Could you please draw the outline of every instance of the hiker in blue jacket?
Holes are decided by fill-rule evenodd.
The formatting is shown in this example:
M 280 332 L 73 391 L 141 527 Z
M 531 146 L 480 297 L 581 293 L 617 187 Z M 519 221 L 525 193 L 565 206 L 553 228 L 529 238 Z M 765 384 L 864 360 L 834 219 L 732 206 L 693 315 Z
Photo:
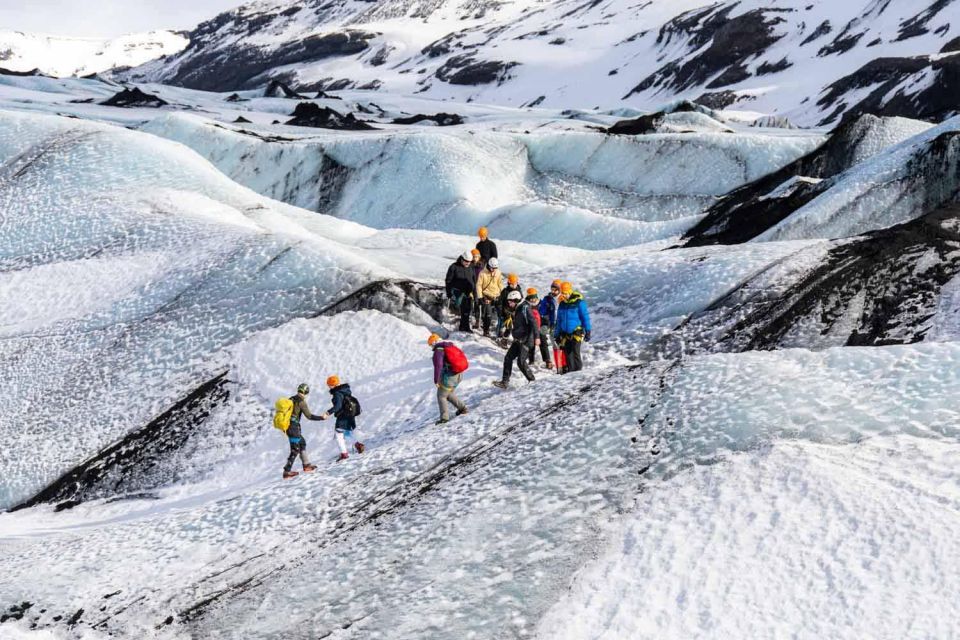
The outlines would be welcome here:
M 359 403 L 353 398 L 349 384 L 345 383 L 341 384 L 339 376 L 333 375 L 326 380 L 332 396 L 332 407 L 320 418 L 325 420 L 332 416 L 336 417 L 335 428 L 335 438 L 340 450 L 339 460 L 344 460 L 349 457 L 346 439 L 353 439 L 355 451 L 359 454 L 363 454 L 366 445 L 356 439 L 352 432 L 356 429 L 356 414 L 349 411 L 345 411 L 348 400 L 359 408 Z
M 571 282 L 563 282 L 560 287 L 561 297 L 557 312 L 557 323 L 553 333 L 557 343 L 563 351 L 566 359 L 566 364 L 561 373 L 581 370 L 583 365 L 581 355 L 581 344 L 585 339 L 588 343 L 591 339 L 591 323 L 586 303 L 581 293 L 574 290 Z

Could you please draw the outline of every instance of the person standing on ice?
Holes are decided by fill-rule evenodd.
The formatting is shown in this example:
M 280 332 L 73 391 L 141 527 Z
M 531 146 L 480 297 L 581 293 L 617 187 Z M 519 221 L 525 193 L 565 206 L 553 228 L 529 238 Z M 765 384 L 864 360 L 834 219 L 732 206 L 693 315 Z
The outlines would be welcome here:
M 500 319 L 498 325 L 497 334 L 498 338 L 509 335 L 513 316 L 516 306 L 512 307 L 508 306 L 508 297 L 511 293 L 515 292 L 521 296 L 517 299 L 522 299 L 521 289 L 518 276 L 514 272 L 507 275 L 507 286 L 502 289 L 498 303 L 497 311 Z
M 519 291 L 513 291 L 508 294 L 507 304 L 511 309 L 512 314 L 511 333 L 513 340 L 504 359 L 502 378 L 492 384 L 502 389 L 508 389 L 512 370 L 513 361 L 516 360 L 518 367 L 529 382 L 535 381 L 535 377 L 529 367 L 528 360 L 530 351 L 536 346 L 538 331 L 529 300 L 521 301 L 522 297 Z
M 480 274 L 477 283 L 477 299 L 481 314 L 481 322 L 483 335 L 489 337 L 492 323 L 499 315 L 498 307 L 500 296 L 504 286 L 502 273 L 499 269 L 499 259 L 493 256 Z
M 557 346 L 554 336 L 554 332 L 557 322 L 557 314 L 559 301 L 561 293 L 560 289 L 562 282 L 558 280 L 554 280 L 550 288 L 550 293 L 541 300 L 538 309 L 541 323 L 540 328 L 540 352 L 545 368 L 552 369 L 554 365 L 551 359 L 551 347 L 554 354 L 553 358 L 557 358 Z
M 481 274 L 484 270 L 484 265 L 480 257 L 480 253 L 478 249 L 474 248 L 471 252 L 472 259 L 471 266 L 474 271 L 475 280 L 478 281 Z M 472 313 L 472 317 L 471 321 L 475 328 L 479 330 L 481 323 L 481 308 L 479 295 L 474 298 Z
M 472 264 L 472 255 L 470 251 L 465 251 L 448 269 L 445 280 L 445 294 L 453 303 L 459 314 L 459 331 L 471 332 L 470 321 L 476 286 L 476 277 Z
M 540 332 L 542 326 L 539 311 L 539 305 L 540 299 L 536 288 L 531 287 L 526 290 L 526 296 L 525 301 L 530 307 L 532 317 L 533 315 L 536 332 L 536 336 L 535 345 L 539 347 L 541 345 Z M 529 350 L 528 361 L 531 366 L 534 365 L 536 358 L 536 348 Z
M 479 241 L 476 246 L 476 248 L 480 253 L 481 261 L 484 266 L 488 265 L 491 258 L 498 258 L 498 253 L 496 245 L 493 241 L 488 238 L 488 230 L 485 226 L 479 228 L 478 233 Z
M 308 383 L 301 383 L 297 389 L 297 394 L 289 398 L 293 405 L 293 410 L 286 433 L 289 442 L 290 452 L 283 470 L 283 479 L 295 478 L 298 474 L 292 468 L 298 456 L 301 461 L 304 473 L 310 473 L 316 470 L 316 465 L 310 463 L 306 450 L 307 444 L 303 437 L 300 422 L 303 417 L 314 421 L 323 419 L 323 417 L 311 414 L 307 402 L 310 389 Z
M 349 384 L 341 383 L 338 376 L 332 375 L 326 381 L 332 397 L 332 406 L 320 419 L 328 419 L 331 415 L 336 418 L 335 429 L 335 438 L 340 450 L 339 460 L 346 460 L 349 456 L 346 439 L 352 439 L 356 453 L 361 454 L 365 451 L 365 445 L 356 439 L 353 433 L 356 428 L 356 416 L 360 415 L 361 410 L 359 403 L 352 394 Z
M 558 306 L 557 317 L 557 322 L 554 332 L 557 343 L 563 351 L 566 363 L 561 373 L 577 371 L 582 370 L 581 344 L 585 339 L 588 343 L 591 339 L 591 322 L 586 303 L 580 292 L 574 290 L 571 282 L 562 282 L 561 287 L 561 300 Z
M 451 342 L 443 341 L 439 335 L 432 333 L 427 342 L 433 351 L 433 357 L 434 383 L 437 388 L 437 396 L 440 418 L 434 423 L 438 425 L 449 422 L 448 401 L 457 409 L 455 416 L 468 414 L 468 407 L 456 396 L 455 391 L 462 379 L 462 373 L 467 369 L 467 360 L 462 351 Z

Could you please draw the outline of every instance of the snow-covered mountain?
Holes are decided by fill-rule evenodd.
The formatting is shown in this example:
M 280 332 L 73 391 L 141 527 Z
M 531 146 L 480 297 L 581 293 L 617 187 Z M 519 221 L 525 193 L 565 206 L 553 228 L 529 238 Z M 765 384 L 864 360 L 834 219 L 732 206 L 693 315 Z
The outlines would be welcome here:
M 155 31 L 139 34 L 131 34 L 109 39 L 77 38 L 0 30 L 0 67 L 14 72 L 29 72 L 33 71 L 57 77 L 84 76 L 122 67 L 135 67 L 160 57 L 177 53 L 184 49 L 189 41 L 186 35 L 169 31 Z
M 428 2 L 343 0 L 296 2 L 269 0 L 250 3 L 202 24 L 189 34 L 191 44 L 179 54 L 146 65 L 121 77 L 216 91 L 250 89 L 277 78 L 302 91 L 359 88 L 507 105 L 541 105 L 557 107 L 629 106 L 649 108 L 676 98 L 694 99 L 713 108 L 729 106 L 783 115 L 803 124 L 836 123 L 844 113 L 870 113 L 940 120 L 957 111 L 960 25 L 957 0 L 860 0 L 837 2 L 802 0 L 603 0 L 511 1 L 441 0 Z

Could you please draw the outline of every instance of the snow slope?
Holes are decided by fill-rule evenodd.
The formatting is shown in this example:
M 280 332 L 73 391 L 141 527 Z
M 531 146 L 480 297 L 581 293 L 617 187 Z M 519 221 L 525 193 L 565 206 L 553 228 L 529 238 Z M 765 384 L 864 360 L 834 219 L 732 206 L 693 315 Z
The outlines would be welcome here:
M 56 77 L 83 76 L 102 72 L 121 67 L 135 67 L 164 56 L 173 55 L 183 50 L 189 44 L 189 39 L 183 35 L 169 31 L 154 31 L 147 33 L 126 35 L 111 39 L 77 38 L 0 30 L 0 67 L 17 72 L 27 72 L 36 70 L 43 74 Z
M 453 0 L 419 3 L 391 0 L 373 5 L 359 0 L 293 2 L 274 0 L 246 4 L 200 25 L 189 35 L 193 46 L 174 57 L 150 63 L 120 77 L 219 91 L 247 89 L 265 85 L 269 78 L 281 78 L 303 91 L 355 88 L 515 106 L 535 104 L 556 107 L 630 106 L 648 109 L 677 98 L 700 99 L 714 108 L 737 104 L 759 112 L 780 114 L 800 124 L 837 123 L 844 113 L 883 110 L 884 114 L 939 120 L 960 109 L 953 95 L 956 60 L 936 57 L 953 52 L 949 45 L 958 35 L 954 0 L 863 0 L 831 3 L 794 0 L 656 0 L 640 3 L 624 0 L 499 3 Z

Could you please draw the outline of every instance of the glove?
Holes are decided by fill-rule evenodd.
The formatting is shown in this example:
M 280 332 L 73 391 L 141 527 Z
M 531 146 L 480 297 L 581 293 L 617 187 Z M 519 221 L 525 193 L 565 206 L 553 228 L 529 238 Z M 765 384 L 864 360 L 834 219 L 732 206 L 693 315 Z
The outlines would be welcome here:
M 591 338 L 591 331 L 587 330 L 588 331 L 585 331 L 584 337 L 585 341 L 590 342 Z

